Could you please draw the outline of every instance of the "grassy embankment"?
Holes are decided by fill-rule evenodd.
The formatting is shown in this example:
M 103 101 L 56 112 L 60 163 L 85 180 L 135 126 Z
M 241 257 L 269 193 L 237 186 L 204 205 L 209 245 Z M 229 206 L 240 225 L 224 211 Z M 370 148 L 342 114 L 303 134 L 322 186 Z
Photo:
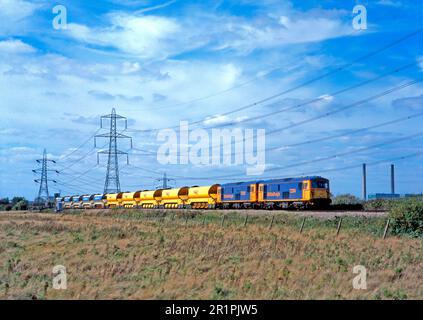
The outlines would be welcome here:
M 277 214 L 270 229 L 271 216 L 250 216 L 244 228 L 245 216 L 230 212 L 222 223 L 221 213 L 210 213 L 195 216 L 165 215 L 159 213 L 124 211 L 115 212 L 111 210 L 97 213 L 69 213 L 64 215 L 8 213 L 0 214 L 0 298 L 75 299 L 83 298 L 94 299 L 192 299 L 357 299 L 386 299 L 423 298 L 423 240 L 390 236 L 384 241 L 381 237 L 387 217 L 362 218 L 354 217 L 344 218 L 340 234 L 336 236 L 337 219 L 325 219 L 307 218 L 302 233 L 298 232 L 303 218 L 291 215 Z M 51 288 L 53 266 L 59 264 L 67 267 L 68 289 L 59 291 Z M 367 267 L 367 290 L 356 290 L 352 288 L 353 267 L 359 264 Z

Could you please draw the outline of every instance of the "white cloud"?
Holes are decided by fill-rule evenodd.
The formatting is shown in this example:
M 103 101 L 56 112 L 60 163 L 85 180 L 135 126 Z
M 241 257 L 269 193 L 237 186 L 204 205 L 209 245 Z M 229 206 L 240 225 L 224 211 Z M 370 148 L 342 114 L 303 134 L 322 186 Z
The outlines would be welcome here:
M 24 26 L 25 19 L 29 18 L 39 6 L 41 5 L 22 0 L 0 0 L 0 22 L 1 20 L 0 29 L 0 34 L 9 34 L 23 28 Z
M 36 49 L 18 39 L 9 39 L 11 40 L 0 41 L 0 53 L 15 54 L 28 53 L 32 53 L 36 51 Z
M 23 0 L 0 0 L 0 14 L 2 17 L 6 17 L 10 19 L 13 19 L 17 21 L 27 17 L 32 14 L 37 7 L 37 5 Z
M 129 74 L 139 72 L 141 68 L 139 63 L 137 62 L 124 62 L 122 65 L 122 73 L 125 74 Z
M 399 7 L 403 5 L 402 4 L 400 1 L 386 0 L 380 0 L 376 3 L 380 5 L 395 7 Z
M 333 96 L 328 94 L 325 94 L 320 96 L 317 98 L 322 100 L 320 101 L 331 102 L 334 98 Z
M 235 124 L 247 119 L 249 117 L 245 116 L 240 116 L 233 118 L 233 119 L 225 115 L 217 115 L 210 117 L 206 117 L 206 118 L 203 122 L 203 124 L 207 126 L 212 125 L 219 125 L 227 123 L 233 123 Z
M 133 54 L 145 59 L 151 58 L 158 59 L 166 58 L 169 55 L 175 53 L 189 45 L 188 41 L 176 36 L 182 32 L 180 25 L 174 20 L 169 18 L 157 16 L 135 16 L 123 14 L 114 14 L 111 19 L 111 26 L 107 28 L 91 29 L 86 26 L 77 24 L 69 24 L 68 27 L 69 34 L 76 39 L 89 44 L 104 46 L 111 46 L 116 48 L 123 52 Z
M 283 46 L 321 41 L 351 34 L 352 30 L 349 24 L 343 22 L 339 19 L 319 17 L 301 17 L 297 19 L 292 19 L 286 16 L 281 16 L 277 22 L 270 20 L 264 25 L 247 21 L 242 21 L 236 25 L 232 21 L 228 21 L 225 25 L 222 31 L 223 39 L 216 48 L 220 50 L 229 48 L 238 50 L 244 53 L 248 53 L 257 48 L 268 49 Z
M 217 125 L 229 122 L 230 120 L 227 116 L 221 115 L 217 115 L 213 117 L 208 117 L 202 122 L 206 125 Z
M 221 50 L 230 49 L 242 54 L 247 54 L 257 48 L 267 49 L 290 45 L 322 41 L 351 34 L 352 30 L 349 20 L 344 22 L 342 18 L 347 14 L 345 12 L 329 11 L 319 10 L 321 11 L 299 12 L 289 8 L 283 15 L 264 15 L 259 18 L 251 19 L 244 17 L 217 14 L 191 10 L 176 19 L 162 16 L 119 13 L 110 14 L 106 16 L 106 26 L 90 28 L 80 24 L 68 24 L 69 36 L 85 44 L 106 47 L 112 47 L 124 53 L 131 54 L 143 59 L 152 59 L 159 60 L 195 49 L 204 48 L 211 50 Z

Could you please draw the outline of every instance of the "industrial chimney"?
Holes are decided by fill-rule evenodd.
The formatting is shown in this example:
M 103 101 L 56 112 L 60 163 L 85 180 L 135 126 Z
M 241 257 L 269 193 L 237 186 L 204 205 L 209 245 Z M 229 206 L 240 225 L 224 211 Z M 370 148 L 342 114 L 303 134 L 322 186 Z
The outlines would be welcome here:
M 394 164 L 391 164 L 391 194 L 395 194 L 395 184 L 394 169 Z
M 362 168 L 362 198 L 365 200 L 367 200 L 367 196 L 366 179 L 366 165 L 367 164 L 363 163 Z

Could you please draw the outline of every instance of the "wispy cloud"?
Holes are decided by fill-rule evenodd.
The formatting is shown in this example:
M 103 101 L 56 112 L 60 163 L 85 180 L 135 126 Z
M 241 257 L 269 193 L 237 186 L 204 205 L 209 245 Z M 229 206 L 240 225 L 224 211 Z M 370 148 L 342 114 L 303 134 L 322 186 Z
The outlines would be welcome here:
M 37 50 L 35 48 L 25 43 L 18 39 L 10 39 L 8 40 L 0 41 L 0 53 L 11 54 L 33 53 Z
M 137 11 L 136 10 L 136 14 L 140 14 L 156 10 L 165 8 L 169 6 L 178 1 L 179 0 L 170 0 L 172 1 L 165 2 L 161 4 L 156 5 L 144 8 Z
M 399 1 L 389 0 L 379 0 L 377 3 L 377 4 L 385 6 L 397 7 L 401 7 L 403 4 L 403 3 Z
M 41 7 L 41 5 L 33 2 L 22 0 L 0 0 L 0 35 L 15 34 L 21 33 L 26 26 L 26 19 L 32 16 L 37 9 Z
M 68 30 L 69 36 L 88 45 L 107 47 L 112 47 L 122 52 L 135 55 L 143 59 L 163 59 L 196 49 L 203 48 L 216 51 L 230 49 L 246 55 L 255 49 L 265 49 L 296 44 L 317 42 L 343 36 L 350 35 L 353 31 L 350 25 L 342 19 L 346 14 L 341 11 L 336 14 L 332 12 L 325 16 L 325 11 L 307 13 L 293 11 L 286 13 L 290 15 L 274 16 L 269 15 L 258 19 L 248 19 L 238 16 L 217 14 L 191 10 L 177 19 L 170 17 L 119 12 L 107 15 L 106 26 L 91 28 L 85 25 L 77 24 L 70 24 Z

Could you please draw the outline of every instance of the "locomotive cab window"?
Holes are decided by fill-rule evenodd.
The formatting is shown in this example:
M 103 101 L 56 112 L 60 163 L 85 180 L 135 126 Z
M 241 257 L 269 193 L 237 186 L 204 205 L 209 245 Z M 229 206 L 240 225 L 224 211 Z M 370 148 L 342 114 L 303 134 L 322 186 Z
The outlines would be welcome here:
M 312 187 L 315 188 L 327 189 L 328 187 L 328 183 L 325 181 L 313 181 L 312 183 Z

